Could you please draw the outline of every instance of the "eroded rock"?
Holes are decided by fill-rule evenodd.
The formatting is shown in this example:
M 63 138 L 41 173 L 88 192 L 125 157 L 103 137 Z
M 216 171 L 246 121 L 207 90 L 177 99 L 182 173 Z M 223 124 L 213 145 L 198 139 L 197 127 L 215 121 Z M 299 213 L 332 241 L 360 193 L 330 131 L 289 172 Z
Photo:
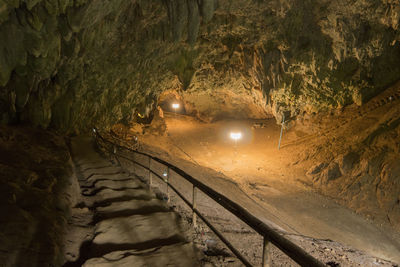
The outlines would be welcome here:
M 339 157 L 338 160 L 340 168 L 343 173 L 346 173 L 350 171 L 354 168 L 354 165 L 358 163 L 360 159 L 360 157 L 357 153 L 353 152 L 349 152 Z
M 321 177 L 321 181 L 326 184 L 327 183 L 336 179 L 342 176 L 339 165 L 337 163 L 333 162 L 334 163 L 329 164 L 327 168 L 322 172 Z
M 320 173 L 328 164 L 324 162 L 322 163 L 320 163 L 313 166 L 309 169 L 307 173 L 308 175 L 312 175 Z
M 52 5 L 51 1 L 37 0 L 25 5 L 17 1 L 4 4 L 0 14 L 0 53 L 1 123 L 24 121 L 45 128 L 52 127 L 64 132 L 79 132 L 95 125 L 106 128 L 120 121 L 128 121 L 134 117 L 135 111 L 148 116 L 150 110 L 155 110 L 158 95 L 167 89 L 181 90 L 189 109 L 207 120 L 223 117 L 246 118 L 257 118 L 274 115 L 280 123 L 285 112 L 293 116 L 305 112 L 309 113 L 341 108 L 352 103 L 361 105 L 396 81 L 400 79 L 398 59 L 400 55 L 399 29 L 398 24 L 399 10 L 397 1 L 355 1 L 291 0 L 283 3 L 277 0 L 264 2 L 243 0 L 161 1 L 82 1 L 78 3 L 67 1 Z
M 64 241 L 67 221 L 70 217 L 71 207 L 76 204 L 79 196 L 79 189 L 75 178 L 72 173 L 68 149 L 63 138 L 52 133 L 27 127 L 10 127 L 0 126 L 0 211 L 1 215 L 0 224 L 1 231 L 0 236 L 0 266 L 60 266 L 63 262 Z

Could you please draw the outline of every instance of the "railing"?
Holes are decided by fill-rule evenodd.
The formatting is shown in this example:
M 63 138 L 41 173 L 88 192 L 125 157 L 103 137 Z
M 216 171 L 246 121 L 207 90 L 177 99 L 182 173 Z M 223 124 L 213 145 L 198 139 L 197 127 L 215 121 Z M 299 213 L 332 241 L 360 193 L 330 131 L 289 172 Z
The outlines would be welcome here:
M 301 266 L 314 267 L 326 266 L 318 260 L 313 257 L 301 248 L 277 232 L 239 205 L 201 182 L 177 167 L 163 160 L 148 154 L 125 147 L 110 141 L 101 136 L 97 129 L 93 129 L 95 140 L 98 146 L 101 146 L 116 157 L 122 158 L 131 162 L 143 168 L 148 171 L 149 186 L 152 186 L 152 176 L 154 175 L 166 183 L 167 189 L 167 198 L 169 201 L 169 187 L 192 209 L 192 217 L 194 228 L 196 225 L 198 216 L 220 239 L 245 266 L 253 266 L 211 223 L 197 208 L 196 201 L 197 190 L 200 190 L 238 218 L 245 223 L 263 237 L 263 245 L 262 266 L 271 266 L 271 257 L 270 252 L 272 243 L 284 253 Z M 170 170 L 172 170 L 187 181 L 192 184 L 193 191 L 192 196 L 192 201 L 190 201 L 174 186 L 169 182 Z M 146 166 L 136 160 L 126 156 L 117 154 L 118 150 L 127 150 L 134 153 L 133 155 L 138 154 L 148 158 L 148 166 Z M 151 169 L 153 160 L 167 167 L 167 174 L 165 179 Z M 103 145 L 99 144 L 99 140 L 103 141 Z M 109 144 L 111 148 L 107 148 L 105 144 Z

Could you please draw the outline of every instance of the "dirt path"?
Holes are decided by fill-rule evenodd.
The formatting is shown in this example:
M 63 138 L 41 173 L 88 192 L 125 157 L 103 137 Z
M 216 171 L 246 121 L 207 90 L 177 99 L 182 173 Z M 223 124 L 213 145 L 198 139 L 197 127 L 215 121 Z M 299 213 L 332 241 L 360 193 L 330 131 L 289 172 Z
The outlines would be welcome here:
M 394 240 L 390 233 L 330 200 L 315 193 L 308 187 L 303 185 L 301 177 L 304 173 L 304 169 L 293 167 L 296 155 L 289 149 L 278 151 L 277 146 L 280 129 L 271 121 L 265 121 L 261 129 L 251 129 L 252 123 L 234 122 L 220 122 L 212 124 L 203 124 L 186 117 L 167 117 L 168 136 L 160 143 L 160 137 L 144 136 L 143 141 L 152 145 L 163 143 L 159 148 L 168 151 L 172 157 L 178 157 L 212 169 L 230 178 L 239 184 L 244 191 L 259 205 L 264 209 L 263 217 L 289 232 L 320 239 L 330 239 L 368 253 L 376 257 L 400 262 L 400 249 L 399 240 Z M 243 132 L 244 138 L 236 146 L 228 137 L 229 131 L 239 129 Z M 239 195 L 232 192 L 224 192 L 235 198 Z

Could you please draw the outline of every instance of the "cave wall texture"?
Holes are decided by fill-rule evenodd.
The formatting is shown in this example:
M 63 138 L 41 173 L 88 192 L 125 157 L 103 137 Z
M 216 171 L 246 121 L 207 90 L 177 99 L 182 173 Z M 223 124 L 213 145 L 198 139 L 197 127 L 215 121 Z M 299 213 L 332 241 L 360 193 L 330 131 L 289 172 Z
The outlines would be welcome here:
M 228 98 L 214 96 L 220 94 L 242 96 L 262 109 L 265 114 L 273 114 L 279 122 L 282 111 L 288 111 L 293 116 L 301 112 L 314 112 L 337 108 L 354 103 L 360 105 L 400 79 L 400 0 L 163 0 L 0 0 L 0 120 L 2 124 L 24 122 L 44 128 L 54 128 L 62 132 L 81 132 L 92 126 L 107 127 L 116 122 L 129 120 L 135 112 L 146 114 L 155 107 L 158 95 L 165 90 L 178 90 L 196 110 L 196 97 L 201 94 L 205 101 L 217 101 L 224 106 Z M 198 112 L 208 112 L 212 107 L 199 105 Z M 241 104 L 239 99 L 237 105 L 230 105 L 234 111 Z M 264 116 L 258 110 L 254 117 Z

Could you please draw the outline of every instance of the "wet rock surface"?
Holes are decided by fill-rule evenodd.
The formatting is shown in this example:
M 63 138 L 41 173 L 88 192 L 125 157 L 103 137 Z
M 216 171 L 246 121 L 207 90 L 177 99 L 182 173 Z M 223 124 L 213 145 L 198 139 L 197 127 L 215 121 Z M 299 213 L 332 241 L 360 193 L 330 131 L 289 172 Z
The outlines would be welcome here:
M 178 216 L 167 207 L 162 201 L 158 200 L 136 176 L 125 172 L 121 168 L 104 159 L 95 151 L 90 137 L 73 138 L 71 145 L 73 157 L 81 187 L 83 191 L 81 202 L 76 208 L 75 213 L 80 220 L 71 220 L 70 228 L 71 243 L 66 252 L 68 261 L 63 266 L 164 266 L 170 264 L 177 266 L 197 266 L 197 255 L 191 243 L 187 241 Z M 91 190 L 90 195 L 87 190 Z

